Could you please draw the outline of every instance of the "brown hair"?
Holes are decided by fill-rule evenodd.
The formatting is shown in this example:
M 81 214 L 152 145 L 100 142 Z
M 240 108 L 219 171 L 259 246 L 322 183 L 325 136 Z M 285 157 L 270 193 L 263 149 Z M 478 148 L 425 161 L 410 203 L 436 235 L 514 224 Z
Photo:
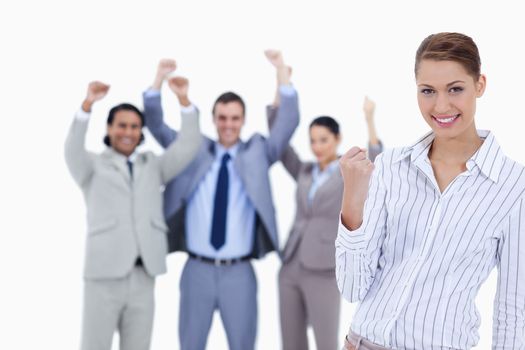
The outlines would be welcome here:
M 462 65 L 466 70 L 468 74 L 472 76 L 476 81 L 480 78 L 480 72 L 481 62 L 477 46 L 471 37 L 460 33 L 443 32 L 430 35 L 423 40 L 416 53 L 415 66 L 414 70 L 416 77 L 418 71 L 419 65 L 422 60 L 427 59 L 439 61 L 443 61 L 447 60 L 454 61 Z

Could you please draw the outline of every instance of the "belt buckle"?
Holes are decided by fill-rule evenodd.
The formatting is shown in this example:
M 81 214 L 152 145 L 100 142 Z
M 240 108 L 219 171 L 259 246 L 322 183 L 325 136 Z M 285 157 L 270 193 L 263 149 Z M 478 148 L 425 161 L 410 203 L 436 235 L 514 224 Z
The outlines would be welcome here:
M 221 266 L 221 259 L 217 258 L 215 258 L 214 261 L 214 265 L 217 267 Z

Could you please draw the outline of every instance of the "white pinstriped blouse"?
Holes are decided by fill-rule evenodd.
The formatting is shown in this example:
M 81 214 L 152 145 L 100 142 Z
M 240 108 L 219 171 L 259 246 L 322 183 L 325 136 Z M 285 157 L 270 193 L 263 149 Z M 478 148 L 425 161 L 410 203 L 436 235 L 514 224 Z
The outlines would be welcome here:
M 341 224 L 336 242 L 336 273 L 338 287 L 346 300 L 359 302 L 351 327 L 353 331 L 377 344 L 394 349 L 469 349 L 477 344 L 479 337 L 480 316 L 475 305 L 475 298 L 480 286 L 495 266 L 499 269 L 497 292 L 494 302 L 493 349 L 525 349 L 525 168 L 504 155 L 493 135 L 487 131 L 477 131 L 484 143 L 466 164 L 467 170 L 460 174 L 441 194 L 427 155 L 435 134 L 429 133 L 411 147 L 387 150 L 376 159 L 364 212 L 364 221 L 360 228 L 351 232 Z

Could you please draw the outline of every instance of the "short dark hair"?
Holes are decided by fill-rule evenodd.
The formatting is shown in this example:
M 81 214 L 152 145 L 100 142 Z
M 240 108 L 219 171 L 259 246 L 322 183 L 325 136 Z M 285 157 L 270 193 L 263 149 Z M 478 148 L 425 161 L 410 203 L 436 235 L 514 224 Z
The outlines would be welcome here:
M 141 127 L 144 127 L 145 123 L 145 119 L 143 113 L 135 106 L 129 103 L 121 103 L 111 108 L 108 115 L 107 121 L 107 125 L 113 124 L 114 118 L 116 113 L 120 111 L 128 111 L 135 112 L 139 117 L 141 121 Z M 103 140 L 105 145 L 110 146 L 110 139 L 108 135 L 106 135 Z M 139 144 L 143 143 L 145 138 L 142 132 Z
M 215 114 L 216 105 L 220 103 L 225 104 L 233 102 L 236 102 L 240 104 L 242 108 L 243 116 L 245 115 L 246 108 L 243 99 L 237 94 L 233 92 L 229 91 L 228 92 L 222 93 L 216 100 L 213 106 L 212 111 L 212 115 L 216 115 Z
M 420 62 L 425 59 L 440 61 L 454 61 L 462 65 L 465 69 L 475 80 L 479 80 L 480 74 L 481 60 L 477 46 L 471 37 L 460 33 L 450 32 L 443 32 L 430 35 L 422 41 L 416 53 L 415 66 L 414 70 L 417 78 Z
M 330 132 L 336 136 L 340 136 L 339 126 L 338 122 L 333 118 L 329 116 L 320 116 L 316 118 L 310 123 L 309 129 L 310 127 L 310 129 L 314 126 L 322 126 L 327 128 Z

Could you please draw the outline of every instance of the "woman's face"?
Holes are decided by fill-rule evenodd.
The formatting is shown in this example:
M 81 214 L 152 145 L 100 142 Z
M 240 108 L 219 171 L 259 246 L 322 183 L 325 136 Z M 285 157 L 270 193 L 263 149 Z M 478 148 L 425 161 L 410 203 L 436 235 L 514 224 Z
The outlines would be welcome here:
M 476 109 L 476 99 L 482 96 L 485 89 L 486 79 L 482 74 L 478 80 L 472 77 L 460 63 L 453 61 L 439 61 L 427 59 L 421 61 L 418 69 L 416 78 L 418 103 L 422 115 L 437 137 L 448 138 L 456 138 L 476 132 L 474 117 Z
M 313 125 L 310 129 L 310 143 L 312 151 L 317 159 L 318 162 L 322 164 L 326 164 L 337 158 L 337 150 L 340 140 L 340 138 L 330 131 L 327 127 L 318 125 Z

